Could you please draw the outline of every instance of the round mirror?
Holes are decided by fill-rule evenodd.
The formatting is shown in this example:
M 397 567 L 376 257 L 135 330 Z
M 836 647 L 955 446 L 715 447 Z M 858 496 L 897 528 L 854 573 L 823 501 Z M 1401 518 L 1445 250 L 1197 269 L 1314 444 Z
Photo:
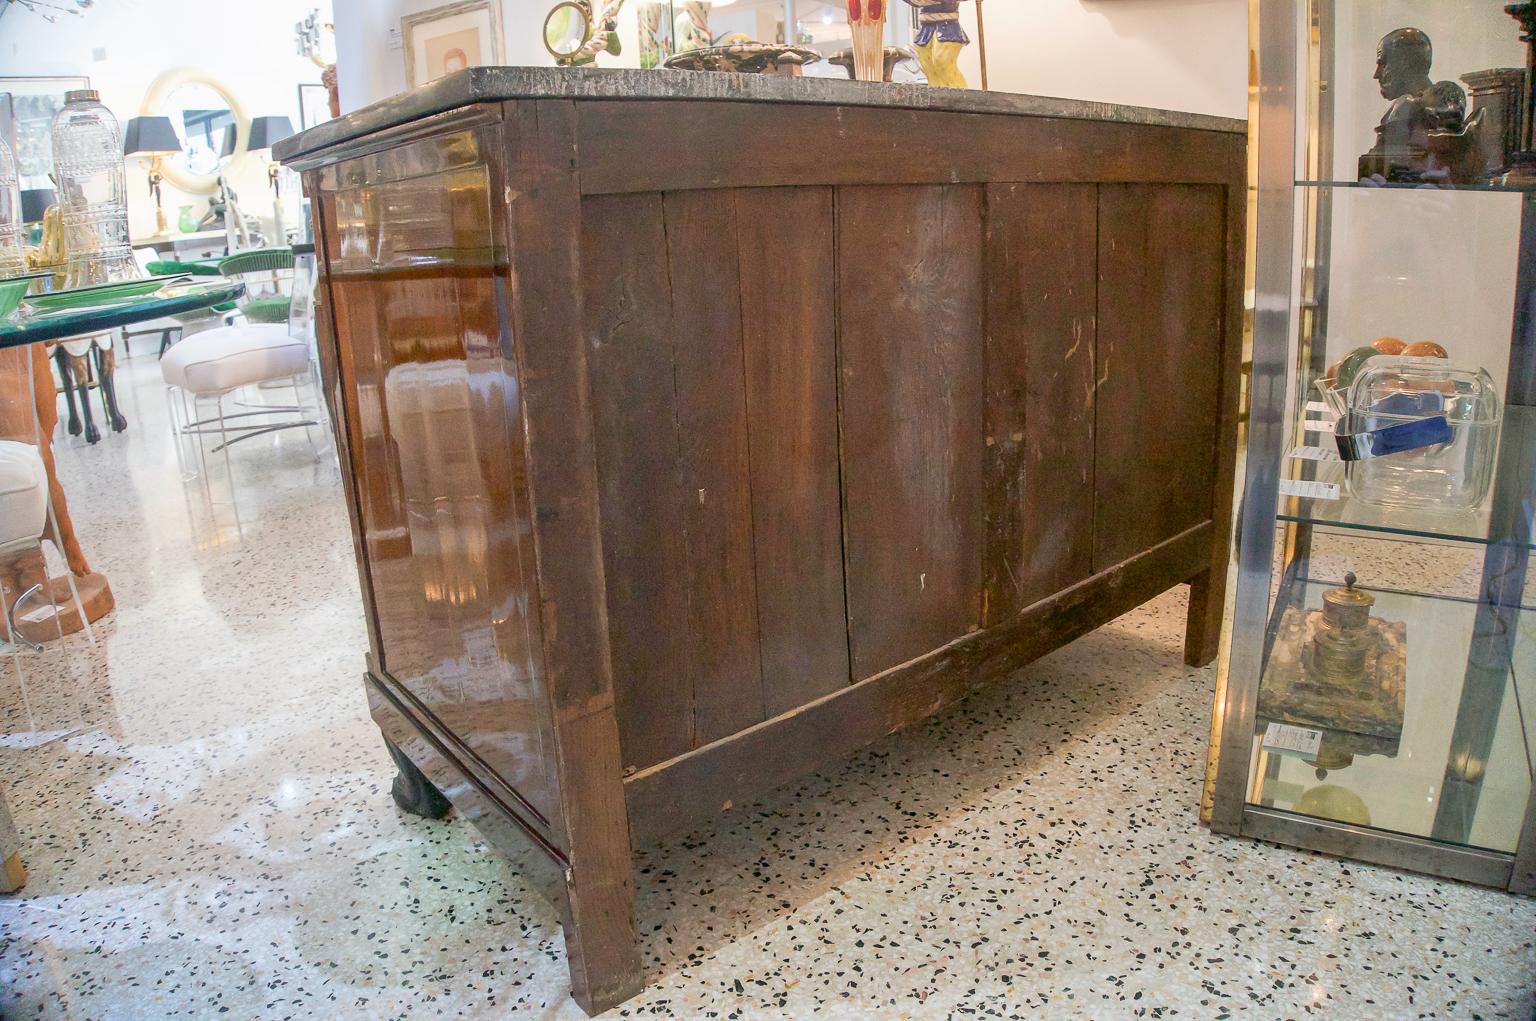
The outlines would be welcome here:
M 141 107 L 141 114 L 169 117 L 181 143 L 181 152 L 164 160 L 162 167 L 165 178 L 178 189 L 193 194 L 211 194 L 217 190 L 219 171 L 227 159 L 241 157 L 246 150 L 250 124 L 248 118 L 229 90 L 208 73 L 189 68 L 182 68 L 161 75 L 151 86 Z
M 560 62 L 571 60 L 590 38 L 592 28 L 590 11 L 586 5 L 576 0 L 565 0 L 550 11 L 544 25 L 544 42 L 547 50 Z

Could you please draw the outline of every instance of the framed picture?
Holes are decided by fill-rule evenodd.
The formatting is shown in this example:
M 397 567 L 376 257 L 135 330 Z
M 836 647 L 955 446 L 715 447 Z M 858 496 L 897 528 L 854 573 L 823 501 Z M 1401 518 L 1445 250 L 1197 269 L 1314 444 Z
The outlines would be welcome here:
M 503 63 L 504 53 L 499 14 L 499 0 L 463 0 L 458 2 L 403 17 L 401 21 L 402 40 L 406 63 L 406 78 L 409 88 L 421 85 L 466 67 Z
M 305 130 L 331 119 L 328 89 L 322 84 L 306 84 L 297 85 L 300 120 L 300 131 Z
M 70 91 L 90 88 L 89 79 L 82 76 L 55 77 L 0 77 L 0 94 L 9 94 L 10 117 L 0 130 L 15 154 L 21 189 L 51 187 L 50 176 L 53 168 L 51 128 L 54 115 L 63 108 L 65 94 Z M 0 102 L 0 110 L 8 105 Z

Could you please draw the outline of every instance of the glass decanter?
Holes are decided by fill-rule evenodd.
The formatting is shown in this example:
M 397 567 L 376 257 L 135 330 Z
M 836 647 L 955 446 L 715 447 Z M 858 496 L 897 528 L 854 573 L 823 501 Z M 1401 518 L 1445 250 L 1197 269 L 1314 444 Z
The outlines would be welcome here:
M 58 199 L 61 206 L 68 265 L 65 288 L 141 278 L 142 274 L 132 252 L 128 223 L 125 167 L 122 152 L 122 135 L 116 118 L 100 102 L 96 90 L 76 90 L 66 93 L 66 104 L 52 122 L 52 143 Z

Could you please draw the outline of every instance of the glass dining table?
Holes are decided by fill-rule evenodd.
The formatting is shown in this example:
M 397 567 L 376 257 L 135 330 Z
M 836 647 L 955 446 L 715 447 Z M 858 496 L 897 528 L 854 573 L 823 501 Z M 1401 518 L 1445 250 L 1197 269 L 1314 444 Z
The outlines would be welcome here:
M 190 286 L 172 286 L 148 295 L 92 305 L 38 310 L 26 308 L 0 321 L 0 438 L 35 445 L 47 474 L 47 521 L 44 536 L 52 541 L 67 565 L 61 575 L 52 576 L 39 546 L 0 566 L 0 596 L 10 606 L 35 583 L 43 586 L 43 594 L 29 612 L 19 614 L 14 621 L 22 643 L 7 631 L 3 637 L 14 645 L 33 645 L 83 630 L 90 635 L 90 624 L 111 610 L 114 602 L 106 578 L 92 570 L 81 548 L 55 468 L 51 443 L 58 420 L 56 385 L 41 343 L 98 335 L 117 328 L 169 316 L 188 315 L 233 302 L 244 293 L 244 284 L 224 280 Z

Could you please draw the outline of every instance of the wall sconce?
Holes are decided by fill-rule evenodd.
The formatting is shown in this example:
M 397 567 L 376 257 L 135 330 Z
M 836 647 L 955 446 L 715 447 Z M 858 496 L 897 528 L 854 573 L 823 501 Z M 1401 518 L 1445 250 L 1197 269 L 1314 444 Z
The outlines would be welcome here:
M 140 165 L 147 168 L 149 187 L 156 204 L 156 236 L 164 236 L 169 232 L 162 204 L 161 186 L 163 179 L 162 160 L 166 157 L 182 151 L 182 145 L 169 118 L 161 116 L 142 116 L 129 119 L 125 127 L 123 152 L 126 157 L 138 157 Z

